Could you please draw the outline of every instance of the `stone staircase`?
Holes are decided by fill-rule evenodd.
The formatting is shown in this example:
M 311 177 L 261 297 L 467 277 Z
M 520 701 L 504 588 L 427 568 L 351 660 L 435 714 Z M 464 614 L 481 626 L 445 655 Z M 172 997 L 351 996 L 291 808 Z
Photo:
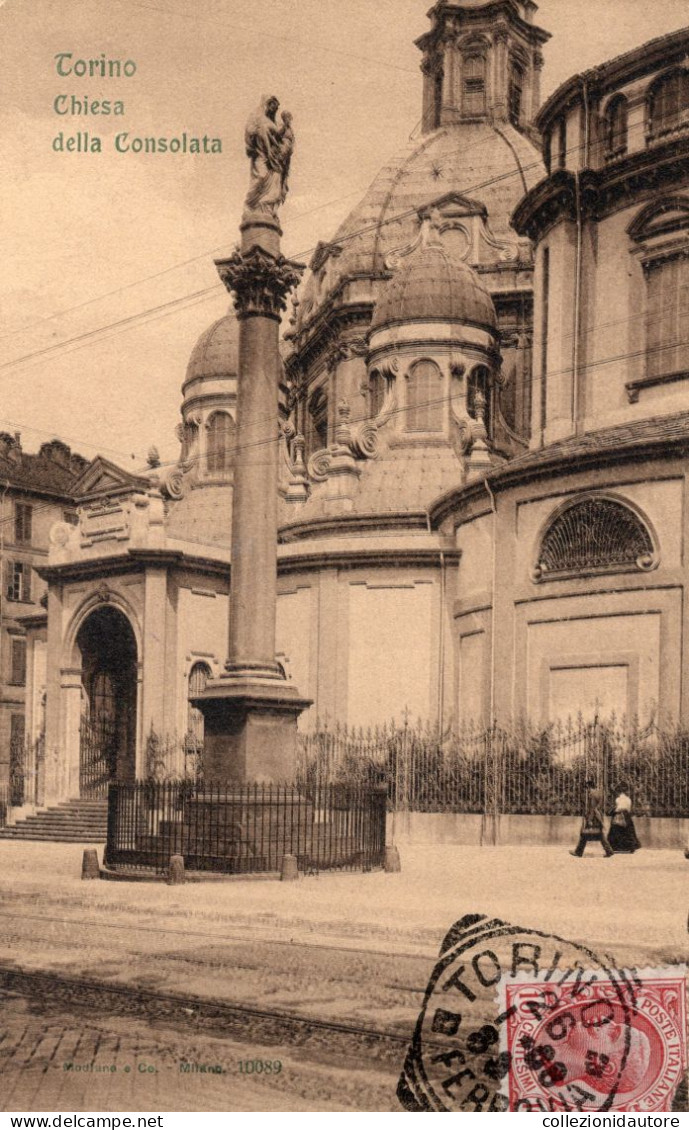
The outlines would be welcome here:
M 11 827 L 0 828 L 0 840 L 23 840 L 65 842 L 92 844 L 105 843 L 107 827 L 107 800 L 76 799 L 68 801 L 21 819 Z

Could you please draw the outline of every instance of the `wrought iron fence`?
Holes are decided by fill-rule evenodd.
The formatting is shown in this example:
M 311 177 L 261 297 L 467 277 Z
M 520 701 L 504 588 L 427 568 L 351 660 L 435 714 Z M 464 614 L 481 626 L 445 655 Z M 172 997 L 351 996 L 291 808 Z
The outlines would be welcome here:
M 23 738 L 12 738 L 10 742 L 9 777 L 6 789 L 6 804 L 13 807 L 41 804 L 43 800 L 43 795 L 45 748 L 44 738 L 42 734 L 33 744 Z
M 391 811 L 559 815 L 580 815 L 583 806 L 586 780 L 593 778 L 611 802 L 613 788 L 624 781 L 639 814 L 673 817 L 689 816 L 689 731 L 678 727 L 661 729 L 654 725 L 642 726 L 614 718 L 589 722 L 581 718 L 539 727 L 523 723 L 508 727 L 467 725 L 460 729 L 443 731 L 428 725 L 392 724 L 367 731 L 343 726 L 318 726 L 312 733 L 300 735 L 298 779 L 305 782 L 343 782 L 386 785 Z
M 105 861 L 110 866 L 167 871 L 171 855 L 183 855 L 188 870 L 221 872 L 230 874 L 279 871 L 285 854 L 296 855 L 300 870 L 368 870 L 383 866 L 385 847 L 386 790 L 344 783 L 294 786 L 263 785 L 221 786 L 195 781 L 147 781 L 130 784 L 111 783 L 108 796 L 108 828 Z

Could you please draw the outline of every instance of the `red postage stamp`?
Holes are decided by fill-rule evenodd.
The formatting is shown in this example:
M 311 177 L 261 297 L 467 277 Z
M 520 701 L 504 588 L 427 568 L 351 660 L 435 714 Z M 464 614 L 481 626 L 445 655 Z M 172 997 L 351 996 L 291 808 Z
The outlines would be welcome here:
M 502 1084 L 511 1111 L 559 1111 L 591 1109 L 637 1112 L 668 1111 L 687 1066 L 686 972 L 682 967 L 665 970 L 632 971 L 624 975 L 624 994 L 619 979 L 573 977 L 563 981 L 504 979 L 502 986 L 506 1021 L 502 1036 L 511 1067 Z

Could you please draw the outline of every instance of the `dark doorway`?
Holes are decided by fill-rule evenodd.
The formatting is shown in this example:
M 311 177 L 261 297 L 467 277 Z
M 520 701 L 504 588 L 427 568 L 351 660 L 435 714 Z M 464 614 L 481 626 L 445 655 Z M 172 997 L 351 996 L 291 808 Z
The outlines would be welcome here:
M 105 797 L 110 781 L 132 782 L 135 778 L 137 659 L 136 641 L 127 618 L 115 608 L 107 606 L 93 612 L 78 631 L 77 644 L 81 652 L 84 695 L 80 739 L 80 796 L 85 797 Z

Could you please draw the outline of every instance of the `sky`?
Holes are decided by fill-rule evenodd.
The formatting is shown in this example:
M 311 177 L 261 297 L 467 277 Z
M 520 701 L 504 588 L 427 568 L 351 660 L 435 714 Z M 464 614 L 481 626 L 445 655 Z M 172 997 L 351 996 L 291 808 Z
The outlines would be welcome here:
M 230 308 L 230 299 L 219 282 L 213 259 L 233 251 L 248 181 L 248 164 L 243 147 L 244 124 L 264 93 L 275 93 L 293 114 L 297 139 L 288 200 L 282 211 L 283 252 L 306 262 L 319 240 L 327 240 L 364 193 L 378 171 L 418 127 L 421 109 L 420 55 L 413 41 L 427 29 L 426 0 L 0 0 L 0 33 L 4 58 L 0 74 L 0 135 L 2 142 L 0 325 L 0 430 L 20 431 L 26 451 L 57 435 L 89 458 L 99 453 L 132 470 L 142 467 L 153 444 L 164 461 L 176 459 L 181 384 L 191 350 L 203 330 Z M 541 0 L 537 21 L 553 35 L 545 50 L 544 97 L 571 75 L 689 22 L 687 0 Z M 196 136 L 222 139 L 221 154 L 117 154 L 113 138 L 126 131 L 131 138 Z M 56 54 L 70 55 L 61 66 L 102 57 L 135 63 L 135 74 L 118 78 L 57 73 Z M 124 103 L 124 115 L 58 115 L 53 102 L 60 95 Z M 54 147 L 79 133 L 101 138 L 101 153 L 59 150 Z

